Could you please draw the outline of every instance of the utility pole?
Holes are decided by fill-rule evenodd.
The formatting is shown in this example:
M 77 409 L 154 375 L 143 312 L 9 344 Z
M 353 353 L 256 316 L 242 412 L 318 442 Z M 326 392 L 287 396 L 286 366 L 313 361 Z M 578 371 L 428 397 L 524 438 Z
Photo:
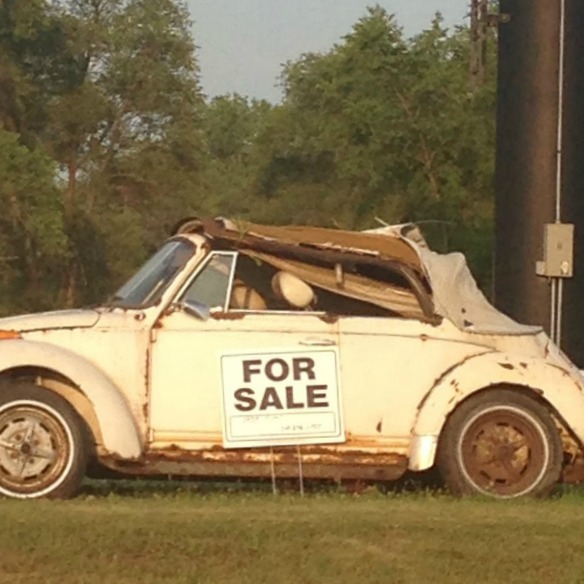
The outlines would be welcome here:
M 488 43 L 489 28 L 495 28 L 501 23 L 507 22 L 507 15 L 503 13 L 490 12 L 489 10 L 492 5 L 492 0 L 471 0 L 470 7 L 470 64 L 469 69 L 471 90 L 475 91 L 483 85 L 486 79 Z
M 488 24 L 488 4 L 487 0 L 471 0 L 470 13 L 470 33 L 471 37 L 470 50 L 470 75 L 471 89 L 474 91 L 484 84 L 485 79 Z
M 584 368 L 584 138 L 581 129 L 584 125 L 584 70 L 581 65 L 584 54 L 584 2 L 580 0 L 499 0 L 500 11 L 508 15 L 508 21 L 498 28 L 498 99 L 497 116 L 496 195 L 495 305 L 518 321 L 543 326 L 554 339 L 579 367 Z

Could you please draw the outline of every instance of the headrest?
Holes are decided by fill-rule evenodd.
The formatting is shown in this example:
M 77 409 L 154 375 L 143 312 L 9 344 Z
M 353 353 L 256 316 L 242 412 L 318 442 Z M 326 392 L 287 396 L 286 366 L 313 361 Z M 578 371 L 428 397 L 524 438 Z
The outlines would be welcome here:
M 281 299 L 285 301 L 294 308 L 303 309 L 309 307 L 314 301 L 314 293 L 312 289 L 308 284 L 298 277 L 290 273 L 281 271 L 274 275 L 271 283 L 274 293 Z
M 230 301 L 230 307 L 234 309 L 241 309 L 262 311 L 267 309 L 266 303 L 260 294 L 256 291 L 240 281 L 234 281 Z

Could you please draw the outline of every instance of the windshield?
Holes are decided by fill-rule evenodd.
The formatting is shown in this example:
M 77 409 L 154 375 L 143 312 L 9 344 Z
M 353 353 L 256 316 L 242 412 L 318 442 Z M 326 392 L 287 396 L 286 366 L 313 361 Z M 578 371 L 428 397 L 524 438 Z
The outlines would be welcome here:
M 159 301 L 163 293 L 179 271 L 183 268 L 187 261 L 194 255 L 196 248 L 191 242 L 184 240 L 176 240 L 168 242 L 153 256 L 148 260 L 138 272 L 115 293 L 109 304 L 120 307 L 141 307 L 154 304 Z

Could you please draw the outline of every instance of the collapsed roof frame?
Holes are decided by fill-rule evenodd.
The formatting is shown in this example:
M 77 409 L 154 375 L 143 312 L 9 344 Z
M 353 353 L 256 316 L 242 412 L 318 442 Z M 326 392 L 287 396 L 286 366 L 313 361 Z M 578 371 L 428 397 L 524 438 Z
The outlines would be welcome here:
M 421 262 L 415 249 L 401 237 L 312 227 L 289 227 L 265 226 L 248 223 L 237 224 L 224 219 L 190 219 L 180 223 L 176 232 L 197 232 L 204 235 L 218 247 L 226 247 L 259 259 L 278 268 L 299 272 L 298 263 L 320 270 L 323 263 L 337 273 L 337 286 L 332 286 L 313 274 L 312 278 L 305 272 L 296 274 L 313 284 L 349 297 L 364 300 L 396 312 L 404 316 L 435 324 L 443 320 L 435 313 L 434 305 Z M 371 286 L 371 297 L 364 296 L 343 288 L 342 267 L 349 264 L 367 265 L 390 271 L 402 277 L 411 288 L 412 299 L 401 298 L 401 305 L 397 309 L 386 300 L 382 299 L 379 293 L 379 282 L 371 278 L 360 276 L 359 288 L 362 292 L 367 289 L 367 280 Z M 403 291 L 397 295 L 406 296 L 411 292 Z M 393 286 L 393 298 L 395 302 L 397 292 Z M 338 265 L 342 269 L 339 280 Z M 389 296 L 390 287 L 388 283 L 386 290 Z M 397 257 L 388 257 L 391 253 Z

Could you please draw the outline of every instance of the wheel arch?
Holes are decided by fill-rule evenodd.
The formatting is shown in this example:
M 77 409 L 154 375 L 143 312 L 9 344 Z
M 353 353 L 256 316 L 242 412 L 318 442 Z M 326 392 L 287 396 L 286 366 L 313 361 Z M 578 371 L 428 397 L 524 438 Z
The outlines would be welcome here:
M 2 340 L 0 359 L 0 380 L 10 381 L 19 379 L 34 380 L 35 384 L 61 396 L 71 405 L 89 428 L 98 447 L 103 453 L 126 459 L 136 459 L 142 454 L 143 446 L 138 427 L 129 406 L 121 392 L 105 374 L 91 363 L 69 350 L 46 343 L 21 340 Z
M 74 409 L 85 424 L 90 432 L 96 447 L 103 446 L 103 438 L 100 425 L 93 406 L 86 394 L 71 380 L 54 370 L 36 366 L 21 366 L 5 370 L 0 373 L 0 392 L 3 383 L 7 383 L 29 381 L 40 387 L 58 395 L 66 400 Z
M 546 406 L 569 434 L 576 440 L 580 448 L 584 443 L 584 385 L 570 372 L 540 359 L 497 353 L 489 353 L 476 356 L 451 369 L 434 384 L 420 402 L 411 433 L 412 441 L 408 466 L 412 470 L 426 470 L 434 464 L 440 435 L 450 416 L 458 406 L 472 396 L 499 388 L 509 389 L 524 393 Z

